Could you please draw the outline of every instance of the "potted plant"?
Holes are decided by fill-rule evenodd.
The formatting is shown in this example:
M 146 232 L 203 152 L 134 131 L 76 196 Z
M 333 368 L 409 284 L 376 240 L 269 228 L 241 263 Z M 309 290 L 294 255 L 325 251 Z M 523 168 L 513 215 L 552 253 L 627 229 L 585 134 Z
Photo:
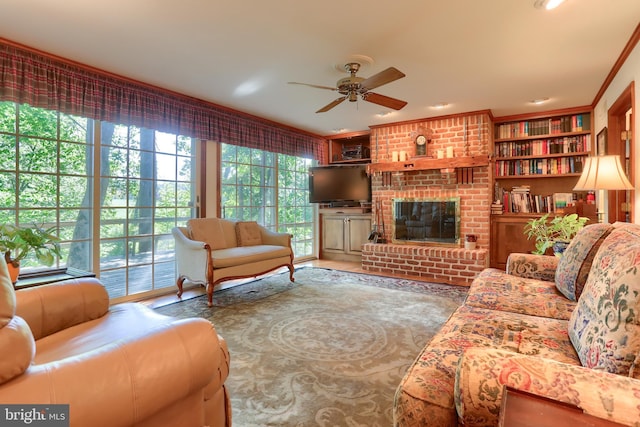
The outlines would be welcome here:
M 55 227 L 45 229 L 36 225 L 29 227 L 22 227 L 11 224 L 4 224 L 0 226 L 0 252 L 4 252 L 4 257 L 9 269 L 11 280 L 14 285 L 17 281 L 21 261 L 28 256 L 30 252 L 34 253 L 37 260 L 44 265 L 51 266 L 55 260 L 55 256 L 61 256 L 59 243 L 60 239 L 53 234 Z
M 588 220 L 586 217 L 579 217 L 576 213 L 572 214 L 560 216 L 556 216 L 549 221 L 549 213 L 538 218 L 532 219 L 525 224 L 524 231 L 528 239 L 535 238 L 535 247 L 534 254 L 544 254 L 548 248 L 554 248 L 554 254 L 559 257 L 566 247 L 579 230 L 582 229 Z

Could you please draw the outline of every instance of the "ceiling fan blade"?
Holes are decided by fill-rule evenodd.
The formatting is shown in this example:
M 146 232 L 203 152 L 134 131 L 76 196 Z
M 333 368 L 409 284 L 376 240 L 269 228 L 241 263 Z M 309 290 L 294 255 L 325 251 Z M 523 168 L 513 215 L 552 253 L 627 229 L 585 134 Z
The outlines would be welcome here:
M 367 78 L 360 83 L 361 87 L 367 89 L 365 90 L 370 90 L 399 79 L 405 77 L 405 74 L 393 67 L 391 67 L 383 71 Z
M 288 84 L 301 85 L 307 86 L 315 88 L 324 89 L 335 91 L 338 90 L 336 89 L 338 88 L 319 85 L 303 83 L 295 82 L 288 82 Z
M 338 98 L 327 105 L 316 111 L 316 113 L 320 113 L 328 111 L 341 103 L 346 99 L 347 99 L 347 95 L 342 97 Z
M 375 93 L 368 92 L 362 95 L 364 100 L 396 110 L 402 109 L 408 102 Z

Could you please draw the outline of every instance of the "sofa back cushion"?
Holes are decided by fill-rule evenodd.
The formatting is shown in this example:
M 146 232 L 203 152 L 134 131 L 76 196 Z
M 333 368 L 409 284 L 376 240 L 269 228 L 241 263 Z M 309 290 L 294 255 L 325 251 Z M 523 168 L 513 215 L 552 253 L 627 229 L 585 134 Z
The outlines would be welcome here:
M 236 223 L 236 230 L 238 246 L 253 246 L 262 244 L 262 234 L 259 225 L 254 221 L 240 221 Z
M 599 223 L 587 226 L 581 229 L 573 239 L 563 254 L 558 263 L 555 276 L 555 283 L 558 290 L 567 298 L 573 301 L 577 301 L 581 294 L 587 279 L 594 258 L 601 244 L 611 231 L 613 229 L 612 225 L 605 223 Z
M 195 218 L 188 220 L 187 225 L 189 232 L 189 237 L 193 240 L 208 243 L 212 250 L 224 249 L 227 248 L 226 240 L 224 234 L 221 222 L 224 220 L 217 218 Z
M 593 261 L 590 273 L 578 303 L 569 320 L 569 336 L 583 366 L 607 371 L 613 373 L 640 378 L 640 369 L 635 369 L 636 359 L 640 352 L 640 225 L 631 225 L 623 228 L 615 228 L 603 242 Z

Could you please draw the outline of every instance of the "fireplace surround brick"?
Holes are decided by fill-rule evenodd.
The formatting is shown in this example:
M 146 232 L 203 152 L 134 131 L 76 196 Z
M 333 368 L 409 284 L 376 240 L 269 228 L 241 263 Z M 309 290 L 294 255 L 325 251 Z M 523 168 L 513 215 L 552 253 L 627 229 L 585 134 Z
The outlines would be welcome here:
M 379 202 L 382 208 L 380 216 L 384 226 L 384 237 L 388 243 L 365 243 L 362 249 L 362 268 L 367 271 L 400 276 L 413 277 L 436 282 L 460 285 L 469 285 L 475 276 L 489 265 L 490 214 L 490 207 L 493 196 L 489 166 L 474 167 L 473 183 L 456 183 L 455 174 L 444 174 L 439 170 L 420 170 L 394 173 L 391 185 L 384 185 L 380 175 L 372 175 L 372 197 L 374 202 Z M 375 162 L 390 162 L 390 152 L 405 150 L 412 157 L 415 149 L 413 142 L 418 128 L 432 129 L 434 138 L 428 145 L 428 154 L 432 155 L 438 150 L 453 146 L 457 157 L 464 154 L 466 149 L 471 156 L 490 154 L 491 115 L 483 111 L 459 115 L 372 127 L 371 159 Z M 394 198 L 435 198 L 439 197 L 459 197 L 461 214 L 460 231 L 460 245 L 447 247 L 418 244 L 393 243 L 392 226 L 392 202 Z M 476 234 L 478 249 L 468 251 L 462 247 L 465 234 Z
M 368 243 L 363 245 L 362 256 L 362 268 L 367 271 L 398 276 L 414 277 L 424 280 L 428 280 L 440 283 L 468 286 L 476 275 L 489 265 L 488 251 L 484 249 L 467 250 L 463 248 L 430 246 L 402 244 L 390 244 Z

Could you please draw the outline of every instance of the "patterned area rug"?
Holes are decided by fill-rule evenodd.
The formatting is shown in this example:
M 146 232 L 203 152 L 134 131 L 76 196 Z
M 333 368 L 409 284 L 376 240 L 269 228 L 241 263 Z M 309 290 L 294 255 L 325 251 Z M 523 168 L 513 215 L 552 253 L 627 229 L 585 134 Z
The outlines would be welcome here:
M 338 426 L 361 427 L 388 426 L 392 424 L 392 408 L 394 392 L 407 369 L 424 346 L 465 298 L 467 288 L 306 267 L 296 270 L 294 283 L 289 282 L 287 272 L 214 293 L 214 308 L 207 308 L 205 296 L 159 308 L 157 312 L 178 317 L 205 317 L 213 322 L 219 334 L 226 339 L 231 356 L 231 372 L 226 384 L 230 392 L 234 427 L 271 426 Z

